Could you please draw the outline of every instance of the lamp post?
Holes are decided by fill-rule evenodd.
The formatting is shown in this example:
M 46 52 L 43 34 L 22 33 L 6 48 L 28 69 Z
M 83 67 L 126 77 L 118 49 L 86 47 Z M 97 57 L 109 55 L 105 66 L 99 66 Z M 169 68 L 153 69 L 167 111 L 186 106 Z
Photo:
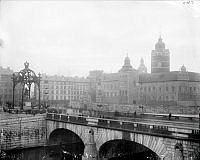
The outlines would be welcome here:
M 45 106 L 47 110 L 47 108 L 48 96 L 48 88 L 46 86 L 45 90 L 45 94 L 44 92 L 45 96 Z

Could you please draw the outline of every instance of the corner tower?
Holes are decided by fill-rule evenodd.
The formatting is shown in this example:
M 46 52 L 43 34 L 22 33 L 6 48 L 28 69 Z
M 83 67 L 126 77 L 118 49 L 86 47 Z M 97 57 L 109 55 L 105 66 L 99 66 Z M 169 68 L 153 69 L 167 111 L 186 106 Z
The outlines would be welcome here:
M 162 40 L 161 36 L 160 36 L 157 43 L 155 45 L 155 50 L 152 50 L 151 55 L 151 73 L 157 73 L 170 72 L 170 54 L 168 49 L 165 49 L 165 43 L 162 42 Z

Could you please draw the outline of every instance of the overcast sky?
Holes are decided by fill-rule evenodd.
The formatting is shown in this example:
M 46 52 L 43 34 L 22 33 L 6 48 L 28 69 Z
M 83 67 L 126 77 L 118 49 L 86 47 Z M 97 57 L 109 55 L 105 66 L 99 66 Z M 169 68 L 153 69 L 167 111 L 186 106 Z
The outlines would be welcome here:
M 126 2 L 118 1 L 56 1 L 51 0 L 39 1 L 15 1 L 1 0 L 0 13 L 0 37 L 3 45 L 0 49 L 0 65 L 4 67 L 9 67 L 15 71 L 19 71 L 24 68 L 23 63 L 27 60 L 30 64 L 30 68 L 37 72 L 46 73 L 51 75 L 78 76 L 87 76 L 90 70 L 104 70 L 105 73 L 117 72 L 122 66 L 127 53 L 131 60 L 131 63 L 134 68 L 138 68 L 141 56 L 143 57 L 149 73 L 150 72 L 151 52 L 161 33 L 162 38 L 170 52 L 171 64 L 171 70 L 179 70 L 184 63 L 188 71 L 200 72 L 200 1 L 193 1 L 193 3 L 188 4 L 178 1 L 162 1 L 124 1 Z

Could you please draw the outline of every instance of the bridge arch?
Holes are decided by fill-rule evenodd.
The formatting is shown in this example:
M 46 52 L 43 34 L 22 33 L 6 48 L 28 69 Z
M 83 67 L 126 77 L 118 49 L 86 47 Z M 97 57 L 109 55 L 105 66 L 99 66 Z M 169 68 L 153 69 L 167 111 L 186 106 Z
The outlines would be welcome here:
M 102 129 L 94 129 L 95 140 L 97 144 L 97 149 L 99 150 L 103 144 L 107 142 L 108 141 L 119 139 L 124 139 L 129 140 L 136 143 L 141 144 L 141 145 L 146 147 L 156 154 L 156 155 L 162 159 L 169 160 L 171 160 L 172 156 L 172 153 L 169 152 L 166 147 L 165 142 L 166 139 L 162 137 L 159 137 L 151 135 L 147 135 L 138 133 L 133 133 L 120 131 L 114 130 L 106 129 L 100 128 Z
M 130 159 L 134 157 L 135 160 L 151 159 L 156 160 L 160 159 L 158 155 L 154 152 L 148 148 L 143 145 L 140 144 L 133 141 L 122 139 L 114 139 L 116 140 L 111 140 L 104 143 L 99 149 L 99 156 L 100 160 L 109 159 L 107 160 L 118 159 Z
M 49 149 L 48 153 L 49 152 L 51 157 L 62 157 L 64 153 L 65 154 L 69 154 L 69 155 L 77 157 L 79 159 L 78 157 L 80 157 L 80 160 L 83 154 L 84 154 L 84 150 L 85 146 L 84 143 L 80 137 L 74 132 L 68 129 L 62 128 L 57 128 L 50 133 L 47 143 Z
M 90 126 L 78 125 L 68 123 L 52 121 L 48 121 L 47 125 L 48 131 L 47 135 L 51 135 L 50 134 L 54 129 L 59 128 L 65 128 L 75 133 L 81 138 L 85 145 L 87 142 L 87 136 L 89 132 L 89 129 L 93 128 L 94 134 L 94 139 L 96 143 L 97 150 L 99 150 L 102 145 L 108 141 L 118 139 L 126 139 L 140 144 L 148 148 L 154 152 L 162 159 L 167 160 L 171 160 L 172 158 L 173 150 L 166 147 L 165 142 L 169 140 L 167 138 L 150 135 L 139 133 L 129 132 L 120 130 L 116 130 L 105 128 L 99 128 L 94 126 Z

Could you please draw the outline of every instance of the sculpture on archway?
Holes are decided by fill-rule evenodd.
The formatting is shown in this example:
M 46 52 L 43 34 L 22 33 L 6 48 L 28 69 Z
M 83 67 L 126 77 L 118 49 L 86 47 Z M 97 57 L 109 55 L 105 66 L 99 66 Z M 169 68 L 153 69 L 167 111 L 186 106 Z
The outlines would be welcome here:
M 21 103 L 20 110 L 23 110 L 23 107 L 24 99 L 29 100 L 30 100 L 31 96 L 31 86 L 32 84 L 36 84 L 38 86 L 39 98 L 39 109 L 40 107 L 40 72 L 38 77 L 33 70 L 29 69 L 29 63 L 27 62 L 24 63 L 25 68 L 19 72 L 13 73 L 12 79 L 13 81 L 13 108 L 14 110 L 15 102 L 15 88 L 17 84 L 21 84 L 22 90 L 21 99 Z

